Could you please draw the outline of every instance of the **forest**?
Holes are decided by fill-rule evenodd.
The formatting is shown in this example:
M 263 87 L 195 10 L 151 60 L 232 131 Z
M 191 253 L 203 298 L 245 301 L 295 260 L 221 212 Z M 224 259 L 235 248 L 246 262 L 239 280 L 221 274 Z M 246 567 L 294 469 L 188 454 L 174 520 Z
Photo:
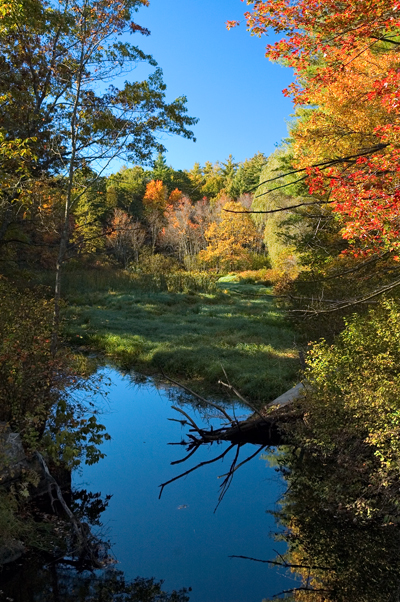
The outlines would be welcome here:
M 197 119 L 188 115 L 186 96 L 168 102 L 162 72 L 153 57 L 136 46 L 137 39 L 150 33 L 133 19 L 146 0 L 0 0 L 0 438 L 4 442 L 11 431 L 19 434 L 29 466 L 10 484 L 8 451 L 1 451 L 0 542 L 4 548 L 22 540 L 26 549 L 52 551 L 66 538 L 67 527 L 41 519 L 30 497 L 40 480 L 31 463 L 43 463 L 55 476 L 103 459 L 102 443 L 110 438 L 90 395 L 103 386 L 95 370 L 109 361 L 123 370 L 170 379 L 203 398 L 227 400 L 232 391 L 253 409 L 255 420 L 272 427 L 280 445 L 265 435 L 264 447 L 270 447 L 270 459 L 289 486 L 277 516 L 288 551 L 276 561 L 300 576 L 294 589 L 283 593 L 287 599 L 321 602 L 398 600 L 400 578 L 399 537 L 400 391 L 400 6 L 389 0 L 294 0 L 252 0 L 244 17 L 251 36 L 277 35 L 266 48 L 266 58 L 293 70 L 295 80 L 284 92 L 294 105 L 287 138 L 268 156 L 260 151 L 240 162 L 231 155 L 184 171 L 168 165 L 160 135 L 167 133 L 193 140 Z M 284 408 L 268 405 L 299 381 L 306 392 Z M 154 70 L 145 80 L 135 81 L 133 68 L 145 62 Z M 188 451 L 210 442 L 210 433 L 202 432 L 188 441 Z M 124 581 L 124 600 L 136 599 Z M 159 588 L 151 581 L 152 599 L 158 599 Z M 229 432 L 213 437 L 232 441 Z M 72 517 L 72 526 L 79 530 L 82 524 Z M 228 20 L 228 29 L 241 25 Z

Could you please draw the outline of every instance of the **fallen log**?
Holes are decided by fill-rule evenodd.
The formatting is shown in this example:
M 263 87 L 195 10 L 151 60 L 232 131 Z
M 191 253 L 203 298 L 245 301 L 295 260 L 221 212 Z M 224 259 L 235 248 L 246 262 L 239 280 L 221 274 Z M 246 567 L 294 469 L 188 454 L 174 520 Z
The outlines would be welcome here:
M 245 420 L 239 421 L 228 415 L 225 409 L 219 407 L 213 402 L 209 402 L 186 387 L 183 388 L 204 402 L 217 409 L 225 421 L 224 425 L 217 429 L 205 429 L 198 427 L 190 416 L 180 408 L 173 406 L 173 409 L 184 415 L 187 421 L 178 421 L 191 427 L 187 435 L 190 440 L 181 443 L 188 446 L 188 451 L 202 444 L 223 441 L 228 441 L 234 444 L 240 444 L 249 443 L 258 445 L 273 446 L 282 445 L 285 441 L 285 425 L 292 424 L 301 417 L 301 413 L 296 409 L 292 409 L 293 402 L 299 399 L 306 394 L 306 386 L 301 382 L 259 410 L 255 409 L 253 405 L 247 401 L 230 385 L 221 382 L 221 384 L 233 391 L 241 400 L 255 412 Z
M 173 465 L 185 462 L 203 445 L 224 442 L 229 443 L 228 447 L 220 454 L 212 459 L 202 462 L 179 475 L 160 485 L 160 498 L 165 486 L 187 475 L 201 467 L 215 462 L 225 457 L 236 446 L 236 452 L 229 471 L 221 477 L 225 477 L 221 484 L 221 491 L 217 507 L 223 498 L 237 469 L 267 448 L 281 445 L 290 442 L 290 436 L 288 426 L 302 418 L 303 412 L 293 403 L 306 394 L 306 386 L 300 383 L 259 410 L 255 408 L 240 395 L 230 384 L 221 383 L 235 393 L 243 402 L 254 410 L 253 414 L 244 420 L 240 421 L 230 416 L 225 409 L 218 406 L 213 402 L 209 402 L 188 388 L 168 379 L 181 387 L 205 403 L 217 409 L 225 423 L 219 428 L 204 429 L 199 427 L 192 418 L 182 409 L 172 405 L 172 408 L 184 416 L 184 420 L 171 419 L 189 427 L 186 441 L 181 441 L 180 445 L 186 446 L 188 454 L 183 458 L 172 463 Z M 240 451 L 243 446 L 248 443 L 260 446 L 257 450 L 240 463 L 238 461 Z

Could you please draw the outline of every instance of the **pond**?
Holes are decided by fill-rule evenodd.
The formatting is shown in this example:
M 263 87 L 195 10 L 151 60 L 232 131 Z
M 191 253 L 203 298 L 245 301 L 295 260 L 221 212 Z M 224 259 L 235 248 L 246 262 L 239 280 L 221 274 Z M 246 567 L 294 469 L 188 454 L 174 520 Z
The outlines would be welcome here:
M 190 602 L 258 602 L 294 585 L 293 577 L 265 564 L 229 557 L 234 554 L 263 559 L 273 559 L 285 550 L 285 544 L 275 541 L 272 535 L 277 529 L 273 517 L 267 512 L 276 509 L 277 501 L 284 492 L 284 481 L 261 455 L 247 463 L 236 472 L 230 488 L 216 511 L 221 480 L 217 478 L 228 470 L 235 451 L 231 451 L 223 460 L 200 468 L 189 475 L 168 485 L 159 500 L 159 485 L 201 462 L 209 460 L 223 452 L 224 444 L 200 449 L 185 463 L 171 466 L 171 462 L 186 456 L 185 447 L 168 444 L 180 442 L 185 433 L 180 424 L 167 419 L 183 417 L 171 408 L 177 390 L 159 386 L 149 379 L 139 385 L 137 376 L 123 375 L 110 367 L 102 371 L 112 382 L 104 414 L 100 419 L 113 439 L 102 447 L 107 456 L 96 465 L 87 466 L 73 477 L 75 487 L 113 495 L 102 517 L 102 536 L 111 541 L 113 553 L 126 578 L 147 577 L 162 578 L 166 591 L 191 586 Z M 207 422 L 206 412 L 186 402 L 185 409 L 200 424 Z M 240 451 L 242 460 L 257 450 L 252 446 L 246 446 Z M 236 406 L 237 415 L 244 415 L 246 410 Z

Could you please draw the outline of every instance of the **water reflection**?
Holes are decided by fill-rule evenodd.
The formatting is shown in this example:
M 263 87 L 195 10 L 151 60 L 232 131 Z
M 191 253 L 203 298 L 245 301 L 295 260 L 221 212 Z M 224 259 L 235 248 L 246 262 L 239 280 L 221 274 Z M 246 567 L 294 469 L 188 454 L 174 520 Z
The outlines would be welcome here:
M 288 488 L 279 511 L 275 513 L 276 519 L 284 529 L 283 539 L 288 543 L 288 550 L 282 559 L 292 565 L 302 578 L 302 582 L 292 594 L 295 600 L 313 602 L 392 602 L 400 600 L 400 509 L 399 482 L 391 484 L 389 497 L 386 489 L 374 489 L 374 458 L 367 449 L 349 455 L 333 453 L 329 456 L 311 450 L 303 451 L 287 448 L 276 452 L 278 463 L 288 482 Z
M 152 578 L 147 579 L 137 578 L 131 581 L 127 580 L 122 572 L 113 568 L 100 572 L 79 572 L 70 567 L 46 561 L 44 557 L 35 556 L 24 562 L 17 571 L 5 571 L 2 575 L 0 590 L 0 599 L 9 602 L 116 602 L 181 602 L 189 602 L 188 590 L 183 589 L 169 593 L 164 591 L 163 584 Z
M 272 558 L 285 551 L 285 544 L 276 541 L 269 535 L 276 530 L 275 521 L 266 511 L 276 509 L 276 501 L 283 492 L 284 484 L 274 469 L 265 467 L 265 461 L 257 457 L 238 471 L 228 493 L 215 515 L 221 477 L 231 463 L 236 450 L 231 451 L 221 463 L 206 466 L 166 488 L 159 501 L 159 485 L 177 475 L 177 467 L 169 464 L 182 456 L 182 448 L 168 445 L 184 437 L 185 432 L 179 424 L 167 420 L 177 414 L 171 410 L 171 395 L 176 396 L 176 389 L 157 388 L 149 380 L 139 387 L 128 377 L 108 369 L 107 374 L 114 382 L 110 392 L 109 411 L 101 418 L 113 440 L 103 445 L 107 457 L 97 465 L 85 467 L 81 475 L 75 475 L 75 485 L 113 495 L 102 519 L 106 535 L 113 544 L 113 552 L 128 579 L 137 575 L 152 576 L 164 580 L 167 591 L 191 586 L 190 602 L 258 602 L 290 586 L 293 582 L 291 577 L 261 565 L 228 558 L 235 554 Z M 215 449 L 199 449 L 186 467 L 207 461 L 224 450 L 225 443 Z M 208 413 L 200 407 L 186 406 L 200 424 L 208 421 Z M 238 413 L 243 414 L 244 410 L 238 408 Z
M 102 418 L 113 440 L 103 445 L 108 456 L 95 466 L 86 467 L 74 476 L 75 485 L 80 485 L 69 501 L 79 520 L 97 528 L 99 538 L 110 540 L 116 563 L 104 571 L 88 572 L 66 560 L 61 564 L 48 557 L 32 557 L 12 571 L 4 570 L 0 579 L 0 600 L 10 602 L 187 602 L 190 594 L 190 602 L 260 602 L 281 592 L 288 600 L 314 602 L 394 602 L 400 600 L 400 484 L 397 476 L 383 487 L 377 476 L 380 464 L 369 448 L 358 443 L 325 454 L 311 445 L 281 447 L 242 466 L 236 473 L 230 488 L 216 515 L 214 510 L 218 497 L 220 480 L 237 452 L 233 448 L 220 463 L 209 464 L 166 487 L 162 500 L 158 499 L 159 485 L 177 475 L 177 466 L 170 463 L 181 457 L 182 448 L 168 445 L 186 437 L 187 429 L 171 421 L 171 401 L 181 403 L 199 425 L 209 423 L 210 411 L 175 390 L 161 387 L 142 377 L 129 377 L 107 368 L 107 374 L 114 383 L 107 412 Z M 215 450 L 200 447 L 185 464 L 185 468 L 210 461 L 215 455 L 222 455 L 230 443 L 223 443 Z M 278 530 L 280 542 L 270 536 Z M 244 558 L 258 559 L 262 562 L 247 562 Z

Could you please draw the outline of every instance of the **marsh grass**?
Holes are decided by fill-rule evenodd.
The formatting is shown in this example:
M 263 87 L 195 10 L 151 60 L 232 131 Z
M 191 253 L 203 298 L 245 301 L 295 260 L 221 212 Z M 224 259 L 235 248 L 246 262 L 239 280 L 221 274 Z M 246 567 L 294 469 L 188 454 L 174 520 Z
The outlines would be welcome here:
M 64 282 L 64 294 L 68 302 L 65 327 L 68 338 L 72 343 L 104 353 L 125 369 L 133 368 L 146 374 L 164 373 L 206 393 L 221 394 L 218 379 L 225 380 L 224 369 L 231 383 L 251 400 L 263 402 L 273 399 L 292 386 L 298 377 L 299 365 L 295 348 L 295 334 L 275 305 L 269 289 L 264 286 L 225 282 L 217 284 L 202 273 L 202 287 L 199 275 L 176 278 L 174 288 L 158 278 L 140 277 L 124 272 L 100 271 L 67 273 Z

